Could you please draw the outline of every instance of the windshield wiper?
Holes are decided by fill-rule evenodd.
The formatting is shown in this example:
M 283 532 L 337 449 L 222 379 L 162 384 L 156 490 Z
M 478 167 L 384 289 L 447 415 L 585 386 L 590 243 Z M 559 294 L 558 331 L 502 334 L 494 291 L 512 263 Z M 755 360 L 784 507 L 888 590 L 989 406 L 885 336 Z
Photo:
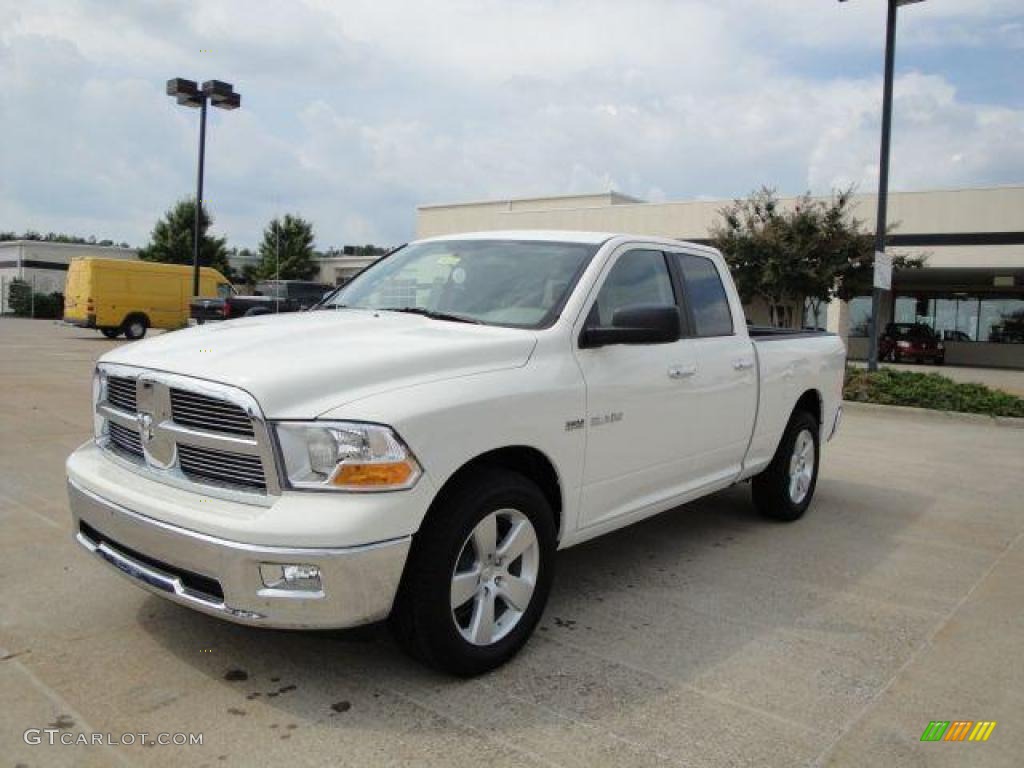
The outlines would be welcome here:
M 447 321 L 459 322 L 473 324 L 484 324 L 482 321 L 461 315 L 434 311 L 425 308 L 415 307 L 387 307 L 379 309 L 382 311 L 399 312 L 419 315 L 433 319 Z

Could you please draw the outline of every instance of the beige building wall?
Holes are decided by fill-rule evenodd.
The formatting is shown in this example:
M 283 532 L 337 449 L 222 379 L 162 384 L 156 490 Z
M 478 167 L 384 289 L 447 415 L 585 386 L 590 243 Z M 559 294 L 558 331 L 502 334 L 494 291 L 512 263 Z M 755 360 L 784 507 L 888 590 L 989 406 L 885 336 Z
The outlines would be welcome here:
M 968 279 L 964 271 L 976 270 L 968 289 L 978 290 L 978 273 L 992 290 L 995 279 L 1010 280 L 1009 292 L 1024 295 L 1024 187 L 997 187 L 989 188 L 890 193 L 888 217 L 895 242 L 889 245 L 890 252 L 926 257 L 926 270 L 930 274 L 921 290 L 968 290 L 967 284 L 959 288 L 954 281 Z M 417 208 L 416 233 L 421 238 L 468 232 L 529 229 L 575 230 L 660 236 L 706 242 L 729 200 L 700 200 L 646 203 L 622 194 L 610 193 L 527 198 L 440 205 L 424 205 Z M 1024 345 L 973 344 L 961 344 L 963 362 L 1024 367 Z M 877 195 L 863 194 L 854 197 L 853 212 L 870 232 L 874 226 Z M 848 307 L 838 301 L 826 308 L 827 328 L 846 338 L 849 325 Z M 745 308 L 748 320 L 758 325 L 768 323 L 768 307 L 762 302 L 753 302 Z M 859 355 L 862 339 L 849 339 L 851 355 Z M 793 206 L 798 198 L 782 198 L 782 206 Z M 913 237 L 913 245 L 898 244 L 901 237 Z M 959 359 L 962 355 L 951 348 L 950 359 Z M 945 235 L 961 244 L 943 243 Z M 798 310 L 793 314 L 797 325 L 801 320 Z

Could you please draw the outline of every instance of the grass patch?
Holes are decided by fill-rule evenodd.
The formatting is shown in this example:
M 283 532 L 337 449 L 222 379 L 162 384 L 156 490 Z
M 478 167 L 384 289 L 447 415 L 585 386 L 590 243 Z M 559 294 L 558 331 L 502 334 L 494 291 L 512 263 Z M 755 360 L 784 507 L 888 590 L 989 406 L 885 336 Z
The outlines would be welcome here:
M 844 385 L 844 398 L 851 401 L 925 408 L 944 411 L 985 414 L 995 416 L 1024 417 L 1024 399 L 980 384 L 972 383 L 958 383 L 937 373 L 921 373 L 884 369 L 870 374 L 866 369 L 847 367 Z

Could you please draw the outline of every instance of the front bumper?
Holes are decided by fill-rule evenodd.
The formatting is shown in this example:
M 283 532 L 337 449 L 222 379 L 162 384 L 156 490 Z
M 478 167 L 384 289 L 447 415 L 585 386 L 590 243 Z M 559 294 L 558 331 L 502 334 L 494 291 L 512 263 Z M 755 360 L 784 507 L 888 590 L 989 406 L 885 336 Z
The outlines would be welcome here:
M 412 539 L 408 536 L 365 546 L 324 549 L 249 545 L 193 531 L 138 514 L 85 488 L 69 478 L 68 487 L 75 539 L 88 551 L 138 585 L 158 595 L 201 612 L 243 624 L 280 628 L 339 628 L 368 623 L 386 617 L 390 611 Z M 317 592 L 267 587 L 261 574 L 260 564 L 296 564 L 316 566 L 320 571 L 321 587 Z

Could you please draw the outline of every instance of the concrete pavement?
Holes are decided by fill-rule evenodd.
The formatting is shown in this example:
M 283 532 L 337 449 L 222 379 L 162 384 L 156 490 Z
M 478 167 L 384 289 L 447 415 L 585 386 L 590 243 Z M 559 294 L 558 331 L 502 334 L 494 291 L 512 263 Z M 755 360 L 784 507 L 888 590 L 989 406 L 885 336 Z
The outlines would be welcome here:
M 806 519 L 789 526 L 762 521 L 753 513 L 745 485 L 560 554 L 554 592 L 537 635 L 514 662 L 488 676 L 464 682 L 440 676 L 403 657 L 380 626 L 339 633 L 289 633 L 238 627 L 188 611 L 140 591 L 85 556 L 71 541 L 62 472 L 63 459 L 90 434 L 90 371 L 97 356 L 116 343 L 47 322 L 0 319 L 0 751 L 7 765 L 313 765 L 576 766 L 1019 765 L 1024 749 L 1024 430 L 857 412 L 849 416 L 825 456 L 816 499 Z M 25 729 L 51 727 L 62 733 L 202 732 L 203 746 L 68 746 L 24 743 Z M 998 724 L 987 743 L 920 743 L 920 735 L 931 720 L 996 720 Z

